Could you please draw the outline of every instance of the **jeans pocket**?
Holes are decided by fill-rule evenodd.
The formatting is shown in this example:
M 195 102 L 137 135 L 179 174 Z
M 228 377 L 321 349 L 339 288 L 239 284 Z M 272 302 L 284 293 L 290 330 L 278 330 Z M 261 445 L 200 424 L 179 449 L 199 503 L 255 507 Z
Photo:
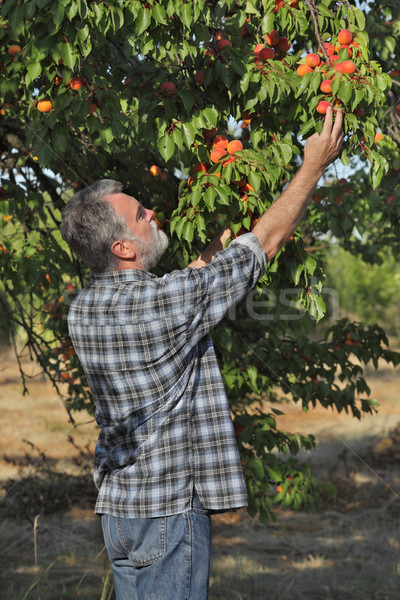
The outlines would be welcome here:
M 166 551 L 166 517 L 156 517 L 154 518 L 116 518 L 116 524 L 119 541 L 125 551 L 127 556 L 132 563 L 137 566 L 145 566 L 153 563 L 164 555 Z

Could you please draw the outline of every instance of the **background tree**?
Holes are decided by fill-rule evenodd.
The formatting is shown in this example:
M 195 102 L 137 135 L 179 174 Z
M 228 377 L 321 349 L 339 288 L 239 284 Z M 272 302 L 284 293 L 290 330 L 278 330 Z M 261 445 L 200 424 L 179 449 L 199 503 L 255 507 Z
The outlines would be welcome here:
M 325 252 L 332 234 L 344 248 L 372 263 L 382 262 L 385 250 L 398 254 L 400 200 L 397 189 L 399 172 L 398 91 L 400 80 L 396 59 L 400 5 L 384 1 L 372 3 L 288 0 L 151 1 L 38 0 L 6 0 L 1 4 L 0 123 L 1 198 L 0 301 L 7 326 L 2 327 L 13 341 L 18 357 L 27 350 L 63 395 L 71 421 L 75 410 L 93 410 L 91 396 L 67 333 L 66 313 L 72 297 L 87 280 L 88 272 L 61 240 L 59 229 L 62 208 L 73 192 L 103 176 L 123 181 L 126 191 L 156 210 L 160 224 L 172 236 L 171 248 L 159 268 L 160 273 L 185 266 L 223 225 L 230 224 L 236 236 L 250 228 L 296 172 L 305 137 L 321 129 L 327 102 L 344 107 L 346 139 L 340 160 L 354 169 L 345 182 L 333 168 L 321 184 L 303 225 L 269 265 L 255 293 L 220 323 L 213 336 L 232 409 L 251 498 L 249 512 L 267 522 L 275 503 L 309 508 L 318 497 L 318 487 L 308 468 L 295 461 L 299 448 L 313 448 L 314 437 L 281 431 L 276 422 L 277 411 L 270 403 L 284 398 L 301 403 L 304 410 L 317 403 L 358 417 L 374 410 L 362 366 L 380 359 L 397 364 L 399 356 L 388 349 L 386 335 L 380 327 L 342 319 L 311 340 L 312 323 L 323 316 L 325 309 L 323 289 Z M 27 379 L 21 363 L 21 374 L 26 391 Z

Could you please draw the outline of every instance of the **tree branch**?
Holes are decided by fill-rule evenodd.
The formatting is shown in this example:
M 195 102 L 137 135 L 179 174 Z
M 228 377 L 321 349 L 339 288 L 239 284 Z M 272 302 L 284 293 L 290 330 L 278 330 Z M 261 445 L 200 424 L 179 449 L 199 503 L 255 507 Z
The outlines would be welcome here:
M 318 46 L 324 57 L 327 63 L 330 67 L 332 66 L 330 58 L 327 53 L 327 51 L 321 37 L 318 24 L 318 10 L 314 0 L 308 0 L 307 4 L 310 11 L 313 22 L 315 34 L 318 42 Z

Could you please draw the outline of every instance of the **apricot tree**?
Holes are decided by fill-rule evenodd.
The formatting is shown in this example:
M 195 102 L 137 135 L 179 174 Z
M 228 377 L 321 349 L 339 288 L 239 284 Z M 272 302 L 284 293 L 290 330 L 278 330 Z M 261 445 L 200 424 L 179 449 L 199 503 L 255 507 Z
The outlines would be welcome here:
M 158 220 L 171 237 L 171 247 L 158 272 L 184 267 L 221 228 L 229 223 L 235 235 L 251 229 L 258 216 L 268 208 L 298 167 L 305 138 L 322 128 L 324 102 L 343 109 L 346 138 L 340 161 L 352 168 L 346 181 L 332 168 L 318 189 L 304 223 L 270 264 L 255 293 L 227 316 L 214 333 L 214 341 L 231 405 L 251 498 L 249 512 L 267 521 L 277 503 L 295 507 L 310 507 L 318 496 L 318 486 L 308 468 L 295 459 L 300 448 L 310 449 L 316 443 L 311 435 L 285 432 L 278 427 L 276 401 L 286 399 L 301 404 L 304 410 L 318 404 L 359 417 L 376 409 L 363 374 L 364 365 L 382 360 L 397 364 L 399 356 L 388 348 L 384 331 L 377 325 L 339 319 L 310 337 L 310 329 L 325 313 L 324 252 L 332 235 L 343 247 L 371 262 L 381 262 L 384 250 L 399 255 L 399 96 L 400 74 L 396 64 L 400 7 L 387 1 L 369 3 L 302 0 L 187 0 L 109 0 L 5 0 L 0 6 L 0 123 L 1 201 L 0 296 L 3 318 L 18 356 L 29 351 L 63 396 L 71 421 L 75 410 L 94 409 L 81 367 L 68 338 L 66 316 L 71 298 L 87 280 L 88 272 L 64 244 L 58 231 L 63 207 L 73 192 L 103 176 L 121 180 L 128 192 L 156 211 Z M 28 377 L 20 364 L 25 391 Z

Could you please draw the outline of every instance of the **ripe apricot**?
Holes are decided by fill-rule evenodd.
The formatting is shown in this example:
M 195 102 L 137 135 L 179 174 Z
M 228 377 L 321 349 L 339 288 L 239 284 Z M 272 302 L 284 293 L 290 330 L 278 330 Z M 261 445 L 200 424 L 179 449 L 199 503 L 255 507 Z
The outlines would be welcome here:
M 344 29 L 339 32 L 338 36 L 338 40 L 339 44 L 343 45 L 347 45 L 348 44 L 352 41 L 353 37 L 352 32 L 347 29 Z
M 203 162 L 196 164 L 193 170 L 195 174 L 202 171 L 207 172 L 207 165 L 204 163 Z
M 222 161 L 222 166 L 224 167 L 229 164 L 233 163 L 237 160 L 236 159 L 233 155 L 230 155 L 226 160 Z
M 50 100 L 44 99 L 45 100 L 41 100 L 37 103 L 37 107 L 38 111 L 43 113 L 48 112 L 52 109 L 52 103 Z
M 277 46 L 280 51 L 285 53 L 286 52 L 290 49 L 291 45 L 291 42 L 285 37 L 281 37 L 278 42 Z
M 161 173 L 161 169 L 160 167 L 156 165 L 152 165 L 149 169 L 150 173 L 155 177 L 160 175 Z
M 176 92 L 176 86 L 173 82 L 167 81 L 162 83 L 160 87 L 160 90 L 164 95 L 169 96 L 174 95 Z
M 277 31 L 276 30 L 272 30 L 270 33 L 265 35 L 265 39 L 267 44 L 271 46 L 275 46 L 278 44 L 280 37 Z
M 255 191 L 252 185 L 247 182 L 240 188 L 240 191 L 241 193 L 245 193 L 249 191 Z
M 203 135 L 206 139 L 210 139 L 214 137 L 215 136 L 217 132 L 217 128 L 213 128 L 211 129 L 203 129 Z
M 355 72 L 356 68 L 356 67 L 353 61 L 349 60 L 348 60 L 341 63 L 341 72 L 351 74 Z
M 217 147 L 213 149 L 210 155 L 210 157 L 211 161 L 215 163 L 219 162 L 221 158 L 227 154 L 225 149 L 221 147 Z
M 320 85 L 320 89 L 323 93 L 327 94 L 331 94 L 332 93 L 332 89 L 331 86 L 332 80 L 327 80 L 329 79 L 322 81 Z
M 377 132 L 374 138 L 374 142 L 377 143 L 381 140 L 383 139 L 383 137 L 382 133 L 378 132 Z
M 312 71 L 311 67 L 309 65 L 305 64 L 301 64 L 297 69 L 297 74 L 301 77 L 308 73 Z
M 243 145 L 241 141 L 239 140 L 232 140 L 232 141 L 228 143 L 227 148 L 226 148 L 229 154 L 233 155 L 234 154 L 238 151 L 240 151 L 243 149 Z
M 264 61 L 272 59 L 274 59 L 275 53 L 275 51 L 271 48 L 264 47 L 259 53 L 259 58 Z
M 204 70 L 200 70 L 195 74 L 194 78 L 197 84 L 198 83 L 200 85 L 204 85 Z
M 85 82 L 83 78 L 79 76 L 75 77 L 74 77 L 69 80 L 69 86 L 70 86 L 72 90 L 76 91 L 78 90 L 85 85 Z
M 312 68 L 316 67 L 320 64 L 321 60 L 319 56 L 317 54 L 313 53 L 308 53 L 305 59 L 308 66 Z
M 230 46 L 231 48 L 232 44 L 229 40 L 223 39 L 219 39 L 221 40 L 217 41 L 217 47 L 220 52 L 223 48 Z
M 335 51 L 334 48 L 331 43 L 325 42 L 324 45 L 328 56 L 333 56 Z
M 21 53 L 21 47 L 18 45 L 10 45 L 8 49 L 8 54 L 14 57 L 16 53 Z
M 316 111 L 320 114 L 326 114 L 328 107 L 331 106 L 329 102 L 323 100 L 319 102 L 316 108 Z
M 213 142 L 213 147 L 215 148 L 219 148 L 226 149 L 228 145 L 228 140 L 225 136 L 221 135 L 216 135 Z

